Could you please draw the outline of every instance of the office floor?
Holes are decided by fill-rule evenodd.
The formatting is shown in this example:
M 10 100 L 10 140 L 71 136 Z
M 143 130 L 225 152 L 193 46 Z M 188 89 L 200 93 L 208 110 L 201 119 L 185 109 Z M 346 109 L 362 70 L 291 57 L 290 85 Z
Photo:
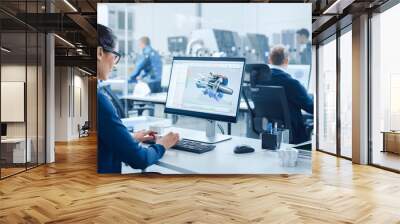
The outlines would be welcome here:
M 56 147 L 56 163 L 42 166 L 0 181 L 0 223 L 34 223 L 38 222 L 73 223 L 119 223 L 291 223 L 400 223 L 400 179 L 400 175 L 369 166 L 352 165 L 350 161 L 338 158 L 319 152 L 314 152 L 313 174 L 309 176 L 305 175 L 279 175 L 181 176 L 165 176 L 153 174 L 141 175 L 100 175 L 96 173 L 96 138 L 91 137 L 68 143 L 58 143 Z
M 2 178 L 13 175 L 14 174 L 25 171 L 25 164 L 20 164 L 16 166 L 14 165 L 15 167 L 9 165 L 1 168 L 1 176 Z M 36 167 L 36 164 L 29 164 L 28 162 L 27 167 L 27 169 L 30 169 Z
M 400 155 L 398 154 L 393 153 L 389 152 L 382 152 L 378 150 L 375 150 L 373 156 L 373 163 L 378 165 L 386 167 L 400 171 Z

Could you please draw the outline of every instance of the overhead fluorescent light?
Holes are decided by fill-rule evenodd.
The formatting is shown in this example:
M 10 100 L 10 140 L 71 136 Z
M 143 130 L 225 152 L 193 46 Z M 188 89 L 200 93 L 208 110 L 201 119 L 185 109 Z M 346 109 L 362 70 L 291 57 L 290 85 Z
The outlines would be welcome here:
M 3 51 L 7 53 L 10 53 L 12 51 L 6 48 L 2 47 L 1 46 L 1 51 Z
M 75 48 L 75 45 L 74 45 L 65 39 L 60 36 L 56 34 L 54 34 L 55 36 L 56 37 L 65 43 L 73 48 Z
M 344 9 L 353 3 L 356 0 L 337 0 L 325 10 L 324 11 L 322 14 L 342 14 Z
M 69 2 L 67 1 L 69 0 L 64 0 L 64 4 L 65 2 L 73 11 L 78 12 L 78 10 Z
M 79 70 L 84 73 L 88 75 L 92 75 L 93 74 L 89 72 L 78 67 L 78 71 Z

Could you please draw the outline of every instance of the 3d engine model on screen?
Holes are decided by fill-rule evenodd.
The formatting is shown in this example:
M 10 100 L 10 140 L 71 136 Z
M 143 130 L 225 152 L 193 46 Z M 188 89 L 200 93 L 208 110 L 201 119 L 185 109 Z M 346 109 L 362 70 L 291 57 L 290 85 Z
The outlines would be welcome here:
M 228 83 L 228 78 L 222 75 L 210 72 L 208 75 L 204 75 L 200 78 L 196 80 L 196 87 L 204 90 L 202 90 L 204 95 L 208 95 L 211 98 L 213 98 L 218 101 L 222 98 L 224 94 L 232 95 L 233 94 L 233 90 L 231 88 L 227 87 Z

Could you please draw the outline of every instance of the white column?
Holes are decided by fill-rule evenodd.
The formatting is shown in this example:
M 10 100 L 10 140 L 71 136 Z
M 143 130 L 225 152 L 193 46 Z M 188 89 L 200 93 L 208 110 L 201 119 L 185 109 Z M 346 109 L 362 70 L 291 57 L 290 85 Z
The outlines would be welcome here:
M 47 46 L 46 57 L 47 64 L 46 71 L 46 113 L 46 163 L 51 163 L 55 161 L 55 147 L 54 143 L 55 127 L 55 74 L 54 70 L 55 66 L 55 55 L 54 51 L 55 47 L 54 36 L 53 34 L 47 34 L 46 39 L 46 48 Z
M 361 164 L 368 164 L 368 15 L 363 15 L 353 20 L 352 29 L 352 53 L 353 51 L 352 60 L 353 64 L 352 68 L 353 72 L 352 85 L 352 93 L 353 97 L 352 104 L 352 159 L 354 163 Z

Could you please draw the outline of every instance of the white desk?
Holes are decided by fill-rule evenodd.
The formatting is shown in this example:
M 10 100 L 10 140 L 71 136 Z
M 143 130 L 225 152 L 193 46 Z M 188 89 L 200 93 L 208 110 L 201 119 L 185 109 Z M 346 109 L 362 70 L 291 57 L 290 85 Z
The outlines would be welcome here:
M 25 138 L 7 138 L 5 139 L 1 139 L 1 144 L 5 146 L 7 148 L 2 148 L 2 152 L 7 152 L 5 151 L 11 150 L 12 152 L 12 163 L 20 163 L 31 162 L 31 145 L 32 143 L 30 138 L 27 139 L 27 144 L 25 144 Z M 13 148 L 8 148 L 8 146 L 13 146 Z M 27 145 L 26 150 L 25 149 L 25 145 Z
M 167 93 L 165 92 L 161 92 L 163 93 L 152 93 L 148 95 L 142 96 L 144 95 L 129 95 L 123 96 L 119 99 L 124 100 L 129 100 L 145 102 L 160 104 L 164 104 L 165 105 L 167 97 Z
M 123 96 L 119 99 L 124 100 L 128 100 L 145 102 L 165 105 L 166 104 L 167 94 L 166 92 L 161 92 L 163 93 L 153 93 L 145 96 L 133 95 L 129 95 Z M 240 110 L 242 110 L 247 111 L 248 109 L 247 105 L 243 99 L 242 99 L 239 106 Z M 253 102 L 251 100 L 250 102 L 249 102 L 252 107 Z
M 261 149 L 261 141 L 257 139 L 253 139 L 241 137 L 232 136 L 232 139 L 227 141 L 216 144 L 217 147 L 213 150 L 202 154 L 198 154 L 171 149 L 167 150 L 164 155 L 157 164 L 149 167 L 144 171 L 149 172 L 156 172 L 166 174 L 253 174 L 311 174 L 312 161 L 311 156 L 311 152 L 305 152 L 299 156 L 296 167 L 282 167 L 277 152 Z M 196 135 L 203 135 L 204 132 L 194 130 L 171 127 L 167 131 L 178 132 L 182 138 L 189 138 Z M 240 144 L 246 144 L 254 147 L 256 152 L 244 154 L 233 154 L 234 147 Z M 122 163 L 122 174 L 142 172 L 140 170 L 136 170 Z M 283 144 L 282 147 L 286 147 L 290 145 Z

